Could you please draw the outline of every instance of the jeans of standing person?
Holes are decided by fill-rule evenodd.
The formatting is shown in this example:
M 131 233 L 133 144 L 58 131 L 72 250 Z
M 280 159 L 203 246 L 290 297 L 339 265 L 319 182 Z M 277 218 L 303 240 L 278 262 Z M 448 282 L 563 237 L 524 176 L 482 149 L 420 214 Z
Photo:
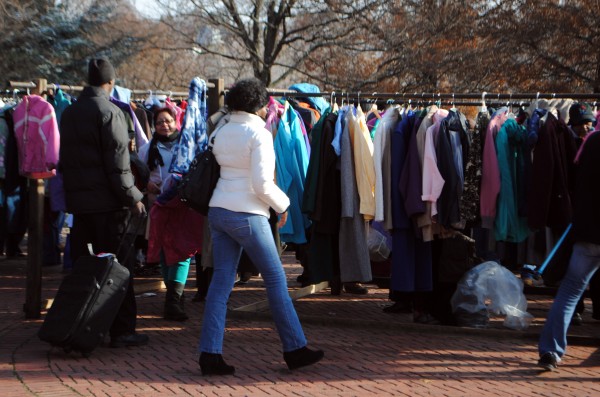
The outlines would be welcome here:
M 539 350 L 540 356 L 549 352 L 555 353 L 560 359 L 565 353 L 567 342 L 567 331 L 574 311 L 578 301 L 583 294 L 591 278 L 600 266 L 600 245 L 580 242 L 575 243 L 567 272 L 560 285 L 553 304 L 549 313 L 540 337 L 539 344 Z
M 243 247 L 264 279 L 270 309 L 285 353 L 305 346 L 307 342 L 287 288 L 286 277 L 268 220 L 265 216 L 231 211 L 222 208 L 210 207 L 208 217 L 213 244 L 214 271 L 206 300 L 199 347 L 200 352 L 222 354 L 222 350 L 228 298 L 235 282 L 237 267 Z

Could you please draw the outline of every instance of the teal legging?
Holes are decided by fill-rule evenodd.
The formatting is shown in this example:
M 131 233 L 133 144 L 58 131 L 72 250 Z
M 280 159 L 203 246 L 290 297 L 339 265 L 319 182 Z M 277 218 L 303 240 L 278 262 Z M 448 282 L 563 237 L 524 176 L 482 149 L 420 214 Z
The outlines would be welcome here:
M 179 283 L 186 284 L 187 279 L 191 260 L 191 257 L 184 260 L 169 266 L 166 266 L 163 253 L 161 251 L 161 271 L 165 284 L 169 281 L 173 281 Z

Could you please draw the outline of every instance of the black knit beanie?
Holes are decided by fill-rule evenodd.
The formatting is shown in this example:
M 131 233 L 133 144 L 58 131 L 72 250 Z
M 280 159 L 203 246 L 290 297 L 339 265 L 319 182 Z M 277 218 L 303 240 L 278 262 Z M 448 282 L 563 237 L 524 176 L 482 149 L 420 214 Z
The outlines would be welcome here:
M 97 59 L 91 59 L 88 66 L 88 83 L 92 86 L 99 86 L 112 80 L 116 78 L 116 74 L 114 69 L 112 65 L 108 59 L 104 58 L 99 58 Z

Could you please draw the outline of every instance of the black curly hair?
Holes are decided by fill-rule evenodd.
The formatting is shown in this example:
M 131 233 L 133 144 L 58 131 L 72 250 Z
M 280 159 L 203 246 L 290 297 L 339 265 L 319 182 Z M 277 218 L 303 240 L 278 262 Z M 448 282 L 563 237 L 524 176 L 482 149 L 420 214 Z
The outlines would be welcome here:
M 176 113 L 174 108 L 168 106 L 164 106 L 164 107 L 155 108 L 153 111 L 153 122 L 156 123 L 156 121 L 159 115 L 164 112 L 168 113 L 173 119 L 176 119 Z
M 231 89 L 226 93 L 225 101 L 230 110 L 235 111 L 243 111 L 249 113 L 255 113 L 264 106 L 268 104 L 269 96 L 265 86 L 261 80 L 254 78 L 238 80 Z

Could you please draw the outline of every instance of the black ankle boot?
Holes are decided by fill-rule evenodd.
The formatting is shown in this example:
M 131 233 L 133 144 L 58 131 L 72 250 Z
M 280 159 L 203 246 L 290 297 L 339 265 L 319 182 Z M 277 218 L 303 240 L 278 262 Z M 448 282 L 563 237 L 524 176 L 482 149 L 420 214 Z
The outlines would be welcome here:
M 201 369 L 202 375 L 232 375 L 236 372 L 234 366 L 227 365 L 223 358 L 221 354 L 217 354 L 201 352 L 199 359 L 199 364 Z
M 284 352 L 284 359 L 289 369 L 291 370 L 310 365 L 315 363 L 321 360 L 324 356 L 324 352 L 321 350 L 310 350 L 306 346 L 299 349 L 294 350 L 290 352 Z
M 183 305 L 183 298 L 184 284 L 171 281 L 167 281 L 167 293 L 165 298 L 164 317 L 167 320 L 180 321 L 184 321 L 188 319 L 188 317 L 184 310 Z

